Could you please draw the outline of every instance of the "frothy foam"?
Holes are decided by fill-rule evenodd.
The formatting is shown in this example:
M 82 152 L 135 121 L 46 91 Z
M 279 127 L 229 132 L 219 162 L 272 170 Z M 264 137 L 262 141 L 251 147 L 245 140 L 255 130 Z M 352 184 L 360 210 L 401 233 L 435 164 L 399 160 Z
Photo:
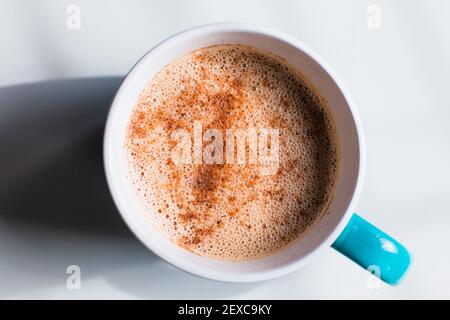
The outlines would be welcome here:
M 129 179 L 142 202 L 149 220 L 171 240 L 186 249 L 203 256 L 232 260 L 252 259 L 270 254 L 298 238 L 326 213 L 332 197 L 338 169 L 338 147 L 332 121 L 327 111 L 326 102 L 307 80 L 299 73 L 276 57 L 251 47 L 236 45 L 220 45 L 201 49 L 186 55 L 163 68 L 149 83 L 136 102 L 129 124 L 125 144 Z M 171 148 L 170 133 L 180 128 L 192 133 L 194 121 L 201 121 L 204 129 L 241 129 L 267 127 L 280 129 L 279 167 L 274 175 L 261 175 L 261 164 L 175 164 L 170 157 Z

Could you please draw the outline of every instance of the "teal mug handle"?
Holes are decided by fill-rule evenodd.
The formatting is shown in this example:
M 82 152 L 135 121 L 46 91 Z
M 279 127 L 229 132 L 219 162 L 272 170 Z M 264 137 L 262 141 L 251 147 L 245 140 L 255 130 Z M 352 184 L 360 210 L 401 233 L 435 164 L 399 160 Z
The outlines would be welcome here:
M 398 284 L 401 280 L 410 266 L 411 260 L 410 255 L 405 247 L 397 241 L 362 218 L 356 214 L 353 214 L 349 222 L 339 237 L 332 245 L 332 247 L 362 267 L 389 284 L 394 285 Z

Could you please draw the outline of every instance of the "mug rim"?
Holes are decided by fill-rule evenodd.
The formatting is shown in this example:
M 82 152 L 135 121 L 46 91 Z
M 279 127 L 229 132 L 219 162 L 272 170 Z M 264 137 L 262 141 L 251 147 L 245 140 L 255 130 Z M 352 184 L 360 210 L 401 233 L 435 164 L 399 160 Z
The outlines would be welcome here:
M 128 72 L 113 98 L 106 122 L 103 143 L 103 156 L 106 179 L 115 204 L 122 218 L 130 230 L 145 246 L 162 259 L 179 269 L 204 278 L 220 281 L 231 282 L 251 282 L 267 280 L 281 276 L 297 270 L 312 259 L 336 240 L 351 218 L 352 213 L 361 192 L 365 168 L 365 147 L 361 123 L 352 99 L 342 81 L 323 59 L 303 43 L 288 35 L 270 28 L 248 23 L 236 22 L 222 22 L 196 26 L 176 33 L 155 45 L 140 58 Z M 111 131 L 114 130 L 111 119 L 113 115 L 121 105 L 117 102 L 117 98 L 126 86 L 132 74 L 142 67 L 141 63 L 150 56 L 159 48 L 193 32 L 201 32 L 208 33 L 213 32 L 250 32 L 268 36 L 285 42 L 291 45 L 296 49 L 302 51 L 319 65 L 333 81 L 343 97 L 351 114 L 357 137 L 359 154 L 358 153 L 359 165 L 354 190 L 345 212 L 329 234 L 323 239 L 319 245 L 303 257 L 289 264 L 278 266 L 270 270 L 256 271 L 243 277 L 231 273 L 219 272 L 202 267 L 194 268 L 190 265 L 184 264 L 171 256 L 154 248 L 150 242 L 135 228 L 129 216 L 135 214 L 129 211 L 120 199 L 120 188 L 113 183 L 112 174 L 113 169 L 110 165 L 110 155 L 108 141 Z

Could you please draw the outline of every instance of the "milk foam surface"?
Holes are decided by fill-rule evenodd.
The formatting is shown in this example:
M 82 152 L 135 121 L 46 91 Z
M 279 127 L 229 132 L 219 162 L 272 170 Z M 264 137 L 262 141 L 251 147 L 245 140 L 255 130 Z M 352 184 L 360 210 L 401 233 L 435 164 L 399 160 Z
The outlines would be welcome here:
M 338 145 L 332 120 L 327 110 L 327 104 L 318 91 L 298 72 L 276 57 L 251 47 L 236 45 L 221 45 L 201 49 L 188 54 L 164 67 L 148 84 L 137 100 L 130 119 L 125 144 L 129 180 L 140 199 L 145 213 L 151 222 L 173 242 L 199 255 L 228 260 L 242 260 L 258 258 L 273 253 L 304 234 L 328 211 L 338 173 Z M 169 135 L 176 129 L 184 129 L 192 134 L 194 121 L 201 121 L 204 130 L 211 128 L 217 129 L 278 128 L 280 133 L 279 166 L 274 175 L 261 175 L 261 164 L 175 164 L 171 157 L 171 149 L 175 146 Z

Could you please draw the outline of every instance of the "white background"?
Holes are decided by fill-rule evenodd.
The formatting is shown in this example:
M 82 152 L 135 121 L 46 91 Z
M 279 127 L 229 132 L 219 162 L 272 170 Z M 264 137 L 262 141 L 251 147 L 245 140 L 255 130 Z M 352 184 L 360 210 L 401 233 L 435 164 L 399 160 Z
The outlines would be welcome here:
M 449 98 L 450 70 L 450 1 L 368 1 L 364 0 L 328 1 L 195 0 L 125 1 L 10 1 L 0 0 L 0 171 L 0 298 L 262 298 L 359 298 L 363 299 L 398 298 L 450 298 L 450 105 Z M 101 166 L 101 128 L 109 102 L 120 80 L 141 56 L 156 44 L 174 33 L 196 25 L 222 21 L 247 21 L 278 29 L 300 40 L 323 57 L 342 79 L 354 99 L 362 121 L 367 148 L 366 177 L 357 212 L 405 244 L 413 255 L 413 266 L 404 281 L 397 287 L 367 285 L 368 273 L 331 249 L 299 271 L 279 279 L 255 284 L 227 284 L 201 279 L 175 269 L 156 257 L 137 241 L 123 225 L 107 193 Z M 72 264 L 81 266 L 82 287 L 79 291 L 66 288 L 66 267 Z M 72 3 L 81 8 L 81 30 L 68 30 L 66 8 Z M 381 9 L 381 30 L 367 28 L 367 7 L 374 3 Z

